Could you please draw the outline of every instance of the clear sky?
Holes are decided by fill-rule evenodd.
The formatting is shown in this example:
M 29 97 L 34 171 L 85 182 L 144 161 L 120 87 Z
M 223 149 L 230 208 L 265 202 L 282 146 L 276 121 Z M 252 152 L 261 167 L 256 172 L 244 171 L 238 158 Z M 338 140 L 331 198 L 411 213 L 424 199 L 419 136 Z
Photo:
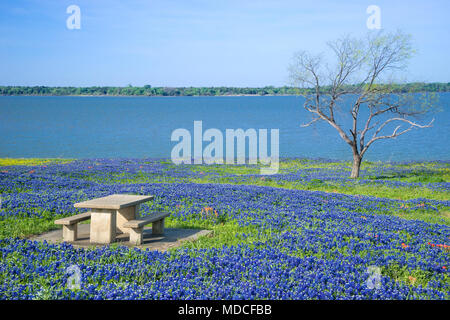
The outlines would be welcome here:
M 1 0 L 0 7 L 0 85 L 101 86 L 151 85 L 156 86 L 280 86 L 288 84 L 287 67 L 294 52 L 300 50 L 319 52 L 326 50 L 326 42 L 347 34 L 359 36 L 368 32 L 366 21 L 369 16 L 365 11 L 370 4 L 381 8 L 381 28 L 388 31 L 401 30 L 412 35 L 418 53 L 411 61 L 407 79 L 411 81 L 450 82 L 450 21 L 450 0 L 405 0 L 387 1 L 381 0 L 309 1 L 229 0 L 225 1 L 205 0 L 146 0 Z M 70 15 L 65 12 L 69 5 L 78 5 L 81 10 L 81 29 L 67 29 L 66 22 Z

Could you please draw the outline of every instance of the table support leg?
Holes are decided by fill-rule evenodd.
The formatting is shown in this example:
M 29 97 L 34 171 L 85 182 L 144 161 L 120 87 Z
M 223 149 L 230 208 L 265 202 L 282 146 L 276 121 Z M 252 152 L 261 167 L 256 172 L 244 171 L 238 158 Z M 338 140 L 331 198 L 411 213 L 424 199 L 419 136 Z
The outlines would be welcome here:
M 133 220 L 139 217 L 139 203 L 138 205 L 132 206 L 117 210 L 117 232 L 120 233 L 130 233 L 130 228 L 127 228 L 123 227 L 123 224 L 131 220 Z
M 152 234 L 156 235 L 160 235 L 164 234 L 164 219 L 163 219 L 156 221 L 152 223 Z
M 91 213 L 90 239 L 90 243 L 95 243 L 108 244 L 114 242 L 116 237 L 116 210 L 108 210 L 94 209 Z
M 130 228 L 130 238 L 129 242 L 134 245 L 141 245 L 143 241 L 143 227 L 139 228 Z
M 70 225 L 63 225 L 63 240 L 68 242 L 72 242 L 77 240 L 77 223 Z

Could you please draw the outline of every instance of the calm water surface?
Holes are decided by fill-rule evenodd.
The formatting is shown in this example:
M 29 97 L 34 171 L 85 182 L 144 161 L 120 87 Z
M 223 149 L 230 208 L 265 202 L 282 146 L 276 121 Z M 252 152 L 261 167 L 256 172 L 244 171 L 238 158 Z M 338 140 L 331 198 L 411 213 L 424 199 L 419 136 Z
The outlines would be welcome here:
M 0 97 L 0 157 L 53 157 L 76 158 L 139 158 L 148 157 L 169 158 L 171 150 L 176 143 L 170 141 L 172 131 L 178 128 L 188 129 L 193 134 L 193 120 L 203 120 L 203 130 L 210 128 L 219 128 L 225 135 L 225 129 L 265 129 L 276 128 L 280 130 L 279 148 L 281 157 L 299 157 L 345 159 L 351 159 L 351 152 L 349 146 L 341 140 L 336 131 L 327 124 L 318 124 L 313 127 L 301 128 L 300 124 L 307 122 L 310 116 L 302 107 L 303 98 L 291 96 L 287 97 L 21 97 Z M 450 160 L 449 140 L 450 122 L 450 93 L 441 93 L 440 104 L 443 111 L 432 116 L 436 119 L 432 128 L 412 131 L 394 140 L 379 141 L 373 144 L 366 155 L 366 159 L 373 160 L 401 161 L 418 160 Z M 342 117 L 342 123 L 349 121 L 348 117 Z M 431 118 L 426 116 L 423 122 Z

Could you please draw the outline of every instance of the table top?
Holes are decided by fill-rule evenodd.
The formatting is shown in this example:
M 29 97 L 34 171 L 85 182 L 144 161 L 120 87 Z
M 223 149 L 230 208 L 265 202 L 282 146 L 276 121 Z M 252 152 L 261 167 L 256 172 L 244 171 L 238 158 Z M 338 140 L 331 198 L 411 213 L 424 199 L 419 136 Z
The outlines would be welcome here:
M 74 204 L 74 207 L 79 208 L 102 209 L 116 209 L 116 210 L 139 204 L 154 199 L 154 196 L 150 195 L 136 195 L 118 194 L 114 194 L 108 196 L 94 199 Z

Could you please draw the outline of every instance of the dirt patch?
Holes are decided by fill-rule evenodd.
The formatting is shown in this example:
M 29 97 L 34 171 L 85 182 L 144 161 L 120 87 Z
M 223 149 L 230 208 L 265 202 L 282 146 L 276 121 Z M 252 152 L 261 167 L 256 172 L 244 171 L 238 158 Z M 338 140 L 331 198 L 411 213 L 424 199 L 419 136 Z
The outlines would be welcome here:
M 143 241 L 142 245 L 137 246 L 129 243 L 129 235 L 125 233 L 118 234 L 115 243 L 121 245 L 129 247 L 136 247 L 144 249 L 163 251 L 167 251 L 168 249 L 181 246 L 184 241 L 194 241 L 203 236 L 212 236 L 212 230 L 192 229 L 166 228 L 164 231 L 164 235 L 153 235 L 151 227 L 145 227 L 143 235 Z M 90 231 L 90 224 L 78 224 L 78 241 L 70 242 L 74 247 L 83 248 L 91 248 L 105 246 L 104 244 L 96 244 L 90 243 L 89 237 Z M 49 243 L 62 243 L 62 229 L 47 232 L 40 235 L 31 237 L 30 240 L 45 241 Z

